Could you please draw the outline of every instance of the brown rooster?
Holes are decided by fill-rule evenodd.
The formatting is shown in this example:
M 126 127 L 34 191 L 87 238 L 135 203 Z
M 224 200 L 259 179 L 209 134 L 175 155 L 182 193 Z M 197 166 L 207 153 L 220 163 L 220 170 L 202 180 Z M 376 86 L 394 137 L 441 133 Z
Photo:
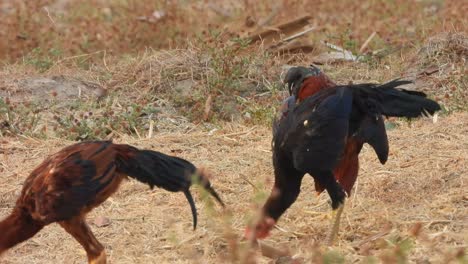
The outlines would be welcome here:
M 148 185 L 152 188 L 156 186 L 172 192 L 182 191 L 188 200 L 192 211 L 194 229 L 196 228 L 197 218 L 196 208 L 191 194 L 189 190 L 193 180 L 200 184 L 224 206 L 220 198 L 211 185 L 205 173 L 186 160 L 150 150 L 140 150 L 129 145 L 114 144 L 109 141 L 92 141 L 75 144 L 67 147 L 48 158 L 34 170 L 26 180 L 21 194 L 11 214 L 0 222 L 0 255 L 8 249 L 32 237 L 46 225 L 57 222 L 85 248 L 89 263 L 106 263 L 106 256 L 103 245 L 99 243 L 91 231 L 85 220 L 86 214 L 102 203 L 117 190 L 122 180 L 128 176 Z
M 340 215 L 343 209 L 345 196 L 350 194 L 358 174 L 359 166 L 358 156 L 364 143 L 370 144 L 374 149 L 381 163 L 385 163 L 388 157 L 389 145 L 382 115 L 389 116 L 415 118 L 426 112 L 432 114 L 441 108 L 437 103 L 425 97 L 424 93 L 396 88 L 411 82 L 396 80 L 381 85 L 373 84 L 362 84 L 337 86 L 315 66 L 310 67 L 294 67 L 289 70 L 285 78 L 291 96 L 286 99 L 273 126 L 273 161 L 275 176 L 273 191 L 263 207 L 261 217 L 252 230 L 249 226 L 246 231 L 246 237 L 253 239 L 266 237 L 280 217 L 295 201 L 298 197 L 303 176 L 309 173 L 314 179 L 317 192 L 327 191 L 331 199 L 331 205 L 336 213 L 332 229 L 328 238 L 328 244 L 332 244 L 338 230 Z

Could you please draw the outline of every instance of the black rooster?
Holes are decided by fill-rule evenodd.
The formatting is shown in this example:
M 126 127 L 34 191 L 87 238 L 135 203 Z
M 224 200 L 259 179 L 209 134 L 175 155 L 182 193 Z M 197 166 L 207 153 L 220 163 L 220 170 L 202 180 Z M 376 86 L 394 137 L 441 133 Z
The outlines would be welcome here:
M 414 118 L 426 113 L 433 114 L 441 108 L 436 102 L 427 98 L 424 93 L 396 88 L 410 81 L 396 80 L 381 85 L 373 84 L 362 84 L 337 86 L 317 68 L 313 66 L 309 68 L 301 67 L 294 67 L 287 73 L 285 81 L 288 85 L 291 96 L 285 100 L 278 119 L 273 125 L 273 160 L 275 179 L 273 190 L 263 208 L 261 217 L 252 230 L 248 227 L 246 234 L 249 238 L 265 238 L 280 217 L 295 201 L 299 194 L 302 178 L 307 172 L 314 178 L 316 190 L 320 192 L 326 189 L 331 199 L 331 206 L 337 213 L 327 243 L 332 244 L 338 230 L 340 216 L 346 195 L 350 193 L 359 171 L 358 155 L 364 143 L 371 144 L 382 164 L 387 161 L 389 148 L 387 136 L 382 115 L 389 116 Z

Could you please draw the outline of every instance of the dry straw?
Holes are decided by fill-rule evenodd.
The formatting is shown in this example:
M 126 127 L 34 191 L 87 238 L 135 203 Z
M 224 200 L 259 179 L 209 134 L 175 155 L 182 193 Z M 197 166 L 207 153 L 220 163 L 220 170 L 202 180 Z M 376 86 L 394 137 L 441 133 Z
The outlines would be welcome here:
M 147 187 L 132 180 L 125 182 L 117 193 L 88 216 L 90 222 L 100 215 L 110 219 L 110 225 L 103 227 L 92 226 L 98 238 L 105 245 L 112 263 L 216 263 L 237 258 L 232 253 L 242 254 L 246 248 L 239 240 L 247 223 L 255 214 L 272 185 L 272 169 L 270 147 L 270 129 L 262 127 L 246 127 L 229 123 L 222 129 L 210 132 L 196 127 L 189 132 L 155 133 L 153 137 L 140 139 L 124 136 L 117 141 L 177 155 L 192 160 L 195 164 L 209 169 L 213 175 L 212 182 L 228 206 L 227 212 L 196 197 L 200 218 L 199 228 L 192 232 L 190 212 L 183 196 L 158 190 L 150 191 Z M 390 245 L 398 243 L 409 237 L 415 241 L 409 253 L 409 260 L 445 263 L 456 256 L 467 244 L 467 213 L 468 115 L 464 112 L 448 116 L 442 116 L 435 125 L 427 118 L 412 122 L 397 122 L 398 128 L 389 131 L 390 147 L 389 160 L 385 166 L 380 165 L 372 149 L 365 146 L 361 156 L 361 173 L 351 198 L 347 204 L 336 249 L 345 257 L 347 262 L 362 261 L 369 254 L 391 262 L 399 251 Z M 319 245 L 324 243 L 329 223 L 330 208 L 326 193 L 317 197 L 314 193 L 312 179 L 305 177 L 302 192 L 297 202 L 289 209 L 265 244 L 281 249 L 288 249 L 292 255 L 312 261 L 325 253 Z M 0 217 L 8 215 L 28 173 L 48 155 L 71 143 L 60 140 L 41 141 L 29 138 L 2 138 L 0 159 Z M 2 258 L 2 263 L 82 263 L 85 255 L 80 246 L 57 225 L 53 224 L 42 231 L 32 239 L 8 252 Z M 269 263 L 267 259 L 254 252 L 253 258 L 259 263 Z

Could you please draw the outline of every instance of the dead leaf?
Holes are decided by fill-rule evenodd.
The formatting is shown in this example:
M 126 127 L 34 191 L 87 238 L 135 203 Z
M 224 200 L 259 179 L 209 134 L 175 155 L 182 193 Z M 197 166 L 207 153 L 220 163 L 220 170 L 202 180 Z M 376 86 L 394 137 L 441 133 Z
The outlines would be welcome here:
M 423 75 L 428 76 L 438 72 L 439 70 L 439 66 L 433 65 L 434 66 L 430 66 L 421 71 L 418 75 L 420 76 Z
M 350 61 L 354 62 L 359 60 L 359 58 L 350 51 L 338 46 L 331 43 L 326 42 L 322 42 L 322 44 L 323 44 L 331 49 L 333 49 L 333 51 L 326 52 L 322 53 L 317 56 L 313 58 L 313 62 L 318 64 L 333 63 L 335 62 Z
M 274 247 L 264 243 L 265 242 L 259 242 L 259 245 L 262 255 L 271 259 L 277 259 L 283 257 L 290 257 L 290 252 L 289 254 L 288 250 L 280 249 Z
M 103 216 L 98 216 L 94 219 L 93 223 L 98 227 L 104 227 L 110 225 L 111 223 L 110 219 L 107 218 Z

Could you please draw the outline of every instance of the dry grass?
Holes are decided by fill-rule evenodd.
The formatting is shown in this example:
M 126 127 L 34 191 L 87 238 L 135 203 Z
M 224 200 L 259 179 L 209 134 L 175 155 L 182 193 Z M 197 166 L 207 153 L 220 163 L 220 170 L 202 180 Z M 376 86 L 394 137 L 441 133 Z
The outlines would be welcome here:
M 421 90 L 432 92 L 434 96 L 437 100 L 454 109 L 466 109 L 466 104 L 468 97 L 466 90 L 468 86 L 468 78 L 466 65 L 468 56 L 468 35 L 465 33 L 450 33 L 444 32 L 427 39 L 425 43 L 420 49 L 413 59 L 413 65 L 409 66 L 407 72 L 415 71 L 419 73 L 420 77 L 417 77 L 416 86 Z M 426 74 L 431 71 L 436 73 Z M 423 83 L 418 85 L 418 81 Z
M 269 125 L 279 103 L 286 93 L 280 82 L 286 66 L 284 57 L 268 53 L 261 47 L 239 47 L 235 45 L 224 45 L 225 32 L 220 36 L 206 35 L 207 43 L 198 43 L 188 48 L 166 51 L 148 51 L 139 56 L 121 59 L 114 56 L 103 58 L 89 69 L 79 67 L 79 58 L 73 57 L 51 61 L 51 66 L 44 72 L 30 65 L 22 63 L 7 65 L 0 70 L 0 97 L 0 114 L 1 122 L 6 121 L 10 127 L 0 125 L 0 135 L 19 134 L 43 138 L 65 137 L 71 139 L 83 139 L 104 138 L 112 134 L 131 134 L 139 136 L 137 131 L 146 131 L 151 121 L 155 123 L 158 130 L 167 131 L 178 130 L 178 124 L 183 123 L 183 130 L 191 122 L 198 123 L 208 121 L 218 127 L 220 120 L 237 122 L 248 125 Z M 467 101 L 468 81 L 466 73 L 467 35 L 462 32 L 428 39 L 422 49 L 415 49 L 403 54 L 394 54 L 380 60 L 366 62 L 322 65 L 322 69 L 338 83 L 383 82 L 399 77 L 416 79 L 416 89 L 424 91 L 441 103 L 446 112 L 466 110 L 468 106 Z M 107 95 L 99 103 L 85 96 L 59 100 L 44 92 L 31 103 L 24 101 L 32 90 L 19 87 L 24 79 L 62 76 L 92 82 L 105 89 Z M 294 64 L 308 65 L 311 55 L 294 56 Z M 438 71 L 426 77 L 425 72 L 434 68 Z M 71 117 L 66 120 L 57 120 L 54 116 Z M 82 55 L 87 58 L 97 56 L 102 53 Z M 94 112 L 92 117 L 86 116 L 90 111 Z M 13 102 L 9 106 L 4 101 Z
M 381 166 L 371 148 L 365 147 L 361 156 L 361 174 L 345 211 L 339 241 L 334 249 L 346 259 L 346 263 L 368 260 L 369 255 L 388 263 L 394 263 L 396 256 L 407 254 L 410 262 L 450 263 L 465 248 L 468 239 L 466 214 L 468 207 L 467 187 L 468 141 L 468 114 L 460 113 L 440 118 L 436 125 L 425 119 L 410 123 L 398 122 L 399 128 L 389 131 L 391 150 L 388 164 Z M 134 181 L 125 182 L 119 192 L 90 214 L 89 221 L 98 216 L 106 216 L 112 221 L 110 226 L 100 228 L 92 226 L 99 239 L 105 244 L 111 263 L 217 263 L 225 261 L 230 254 L 226 232 L 241 236 L 244 227 L 271 188 L 272 180 L 272 166 L 270 160 L 270 130 L 264 127 L 247 127 L 225 123 L 222 129 L 211 133 L 199 128 L 187 133 L 161 133 L 150 139 L 140 140 L 130 137 L 123 137 L 119 141 L 178 155 L 192 160 L 195 164 L 209 168 L 215 176 L 212 181 L 228 205 L 228 212 L 224 213 L 197 198 L 200 217 L 199 230 L 192 232 L 189 208 L 183 196 L 158 190 L 149 191 L 147 187 Z M 276 246 L 285 247 L 307 261 L 317 260 L 328 228 L 330 208 L 327 195 L 315 196 L 311 178 L 305 177 L 301 196 L 279 222 L 279 227 L 266 242 Z M 60 140 L 39 141 L 29 138 L 3 138 L 0 170 L 4 176 L 0 184 L 0 217 L 7 215 L 14 203 L 28 172 L 49 154 L 71 143 Z M 2 259 L 2 263 L 83 263 L 85 256 L 80 246 L 57 225 L 53 224 L 28 241 L 8 252 Z M 412 237 L 409 232 L 418 222 L 423 226 L 417 237 Z M 268 263 L 267 259 L 258 256 L 258 263 Z M 247 183 L 246 179 L 255 184 L 259 192 Z
M 135 181 L 125 182 L 119 192 L 90 214 L 90 221 L 98 216 L 108 217 L 112 223 L 106 227 L 92 226 L 99 239 L 106 247 L 111 263 L 212 263 L 235 262 L 236 246 L 242 255 L 247 250 L 237 242 L 244 228 L 269 193 L 272 183 L 269 122 L 285 93 L 280 81 L 282 72 L 289 64 L 308 65 L 313 57 L 328 50 L 320 41 L 329 41 L 366 58 L 362 62 L 321 65 L 322 69 L 339 83 L 382 82 L 398 77 L 422 78 L 415 85 L 443 104 L 444 110 L 436 125 L 424 119 L 412 122 L 397 120 L 398 128 L 390 130 L 391 151 L 388 163 L 381 167 L 371 148 L 365 147 L 361 156 L 361 173 L 345 212 L 339 242 L 332 252 L 321 245 L 327 232 L 330 208 L 326 193 L 316 198 L 311 178 L 305 178 L 301 197 L 284 216 L 267 244 L 284 247 L 308 262 L 321 263 L 366 263 L 448 263 L 465 254 L 468 239 L 467 216 L 468 113 L 462 111 L 467 109 L 468 80 L 466 72 L 468 4 L 455 0 L 407 1 L 403 0 L 331 1 L 284 0 L 280 1 L 206 1 L 72 0 L 0 1 L 0 58 L 3 65 L 0 72 L 0 219 L 9 213 L 28 173 L 48 155 L 76 140 L 113 137 L 117 141 L 179 155 L 213 171 L 213 181 L 229 208 L 224 212 L 207 202 L 197 201 L 200 217 L 199 230 L 192 232 L 189 208 L 183 195 L 151 190 Z M 1 263 L 84 263 L 85 255 L 80 246 L 56 225 L 51 225 L 27 242 L 2 255 Z M 316 30 L 304 37 L 315 48 L 308 54 L 285 56 L 269 52 L 261 45 L 248 45 L 240 38 L 256 30 L 287 21 L 308 13 Z M 24 103 L 26 91 L 18 86 L 23 78 L 63 76 L 96 83 L 106 89 L 107 96 L 99 102 L 88 98 L 71 97 L 67 100 L 37 100 Z M 374 31 L 376 35 L 362 52 L 359 48 Z M 257 263 L 272 262 L 256 254 Z M 154 10 L 164 14 L 160 20 L 152 16 Z M 152 123 L 154 130 L 152 137 L 146 138 Z M 56 116 L 70 119 L 58 122 Z
M 440 1 L 412 1 L 396 0 L 390 1 L 378 0 L 362 2 L 317 0 L 312 4 L 306 0 L 254 1 L 250 0 L 213 2 L 207 1 L 174 1 L 152 0 L 142 1 L 134 0 L 122 1 L 116 0 L 108 1 L 50 0 L 28 1 L 11 0 L 13 1 L 0 1 L 0 13 L 3 18 L 0 22 L 0 58 L 6 58 L 12 61 L 19 59 L 33 51 L 44 56 L 67 56 L 106 50 L 109 54 L 136 53 L 150 47 L 155 49 L 166 48 L 186 48 L 196 35 L 200 35 L 203 31 L 225 29 L 235 34 L 242 34 L 254 30 L 256 26 L 269 26 L 302 14 L 310 14 L 313 18 L 313 23 L 323 30 L 314 34 L 314 40 L 327 39 L 341 46 L 348 44 L 352 46 L 364 42 L 373 31 L 378 32 L 377 40 L 370 44 L 369 48 L 374 49 L 388 44 L 407 47 L 420 44 L 420 41 L 441 31 L 466 31 L 466 22 L 467 4 L 456 0 Z M 145 21 L 140 17 L 150 17 L 154 21 Z M 161 18 L 151 16 L 156 10 Z M 247 21 L 251 21 L 249 28 Z

